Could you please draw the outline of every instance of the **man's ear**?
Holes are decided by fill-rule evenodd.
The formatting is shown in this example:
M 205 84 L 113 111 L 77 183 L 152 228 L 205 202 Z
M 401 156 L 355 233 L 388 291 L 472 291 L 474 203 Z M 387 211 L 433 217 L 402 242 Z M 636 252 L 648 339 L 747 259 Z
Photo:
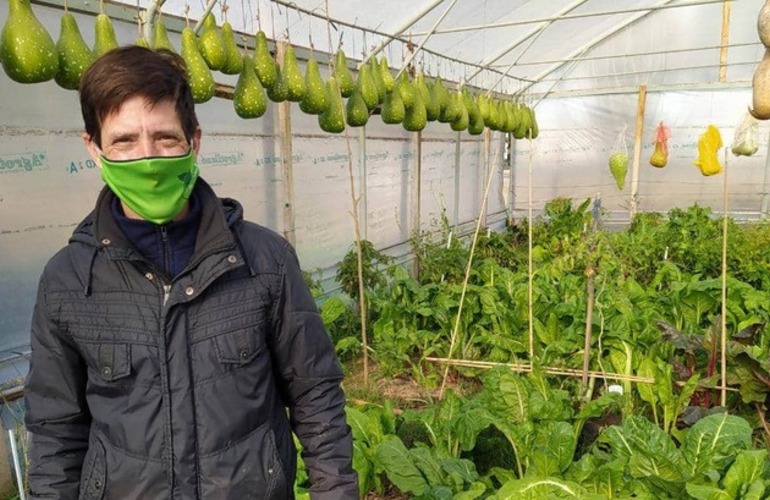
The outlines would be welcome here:
M 196 160 L 200 149 L 200 144 L 201 140 L 202 132 L 200 127 L 196 127 L 192 140 L 192 147 L 196 158 Z
M 88 133 L 83 133 L 82 137 L 85 146 L 89 154 L 95 163 L 101 168 L 100 154 L 96 145 Z

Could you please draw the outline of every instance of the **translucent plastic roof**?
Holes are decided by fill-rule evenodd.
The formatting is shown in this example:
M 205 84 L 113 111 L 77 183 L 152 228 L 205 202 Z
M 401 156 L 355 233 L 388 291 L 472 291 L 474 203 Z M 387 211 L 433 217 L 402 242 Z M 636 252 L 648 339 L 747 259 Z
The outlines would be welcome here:
M 757 36 L 756 21 L 763 0 L 549 0 L 298 0 L 166 0 L 161 9 L 168 15 L 182 16 L 188 3 L 190 19 L 199 19 L 208 3 L 215 2 L 213 11 L 221 25 L 223 1 L 227 6 L 227 18 L 236 31 L 252 34 L 261 27 L 271 39 L 289 39 L 296 45 L 311 46 L 323 52 L 336 51 L 341 40 L 348 57 L 359 59 L 382 47 L 392 67 L 400 68 L 415 50 L 414 62 L 428 74 L 508 93 L 523 92 L 540 96 L 606 92 L 643 85 L 699 88 L 715 84 L 747 86 L 764 50 Z M 723 25 L 726 51 L 722 78 L 720 72 Z M 142 8 L 156 0 L 138 0 Z M 136 8 L 137 0 L 120 0 Z

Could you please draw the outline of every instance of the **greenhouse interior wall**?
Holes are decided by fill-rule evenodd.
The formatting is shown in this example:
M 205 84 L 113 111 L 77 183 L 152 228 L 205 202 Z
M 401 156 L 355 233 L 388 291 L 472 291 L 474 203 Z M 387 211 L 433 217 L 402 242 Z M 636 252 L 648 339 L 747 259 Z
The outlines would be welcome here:
M 286 185 L 277 105 L 270 103 L 266 115 L 257 120 L 237 119 L 230 100 L 219 97 L 196 107 L 203 134 L 199 163 L 201 174 L 220 196 L 236 198 L 244 205 L 245 217 L 285 235 L 295 243 L 303 270 L 318 270 L 328 291 L 333 291 L 335 267 L 354 243 L 349 161 L 361 204 L 362 236 L 380 250 L 408 260 L 410 235 L 416 230 L 437 230 L 443 217 L 459 232 L 469 234 L 480 216 L 492 230 L 501 230 L 507 221 L 541 214 L 546 203 L 554 198 L 599 199 L 610 224 L 626 225 L 633 210 L 662 212 L 699 203 L 719 213 L 726 208 L 735 218 L 758 219 L 768 210 L 768 126 L 760 122 L 759 154 L 751 157 L 720 156 L 728 176 L 703 177 L 692 163 L 698 154 L 698 138 L 710 123 L 720 129 L 727 152 L 736 128 L 751 101 L 751 74 L 765 49 L 758 43 L 735 49 L 730 55 L 743 62 L 729 68 L 732 84 L 692 83 L 714 81 L 714 69 L 693 69 L 686 78 L 662 71 L 641 58 L 599 59 L 576 67 L 564 66 L 534 88 L 528 98 L 536 109 L 541 134 L 535 141 L 515 140 L 509 143 L 503 133 L 490 132 L 487 156 L 485 137 L 453 132 L 446 124 L 428 123 L 417 149 L 417 135 L 382 123 L 375 115 L 364 128 L 337 135 L 322 133 L 315 119 L 291 105 L 292 188 Z M 19 385 L 25 372 L 24 357 L 29 348 L 29 323 L 40 273 L 48 259 L 65 244 L 73 229 L 92 208 L 103 183 L 82 142 L 83 125 L 76 92 L 63 90 L 53 82 L 21 86 L 0 73 L 0 302 L 5 306 L 0 318 L 0 363 L 0 382 Z M 634 30 L 619 31 L 590 54 L 662 50 L 652 61 L 673 68 L 692 54 L 666 54 L 660 43 L 659 30 L 689 46 L 717 44 L 722 4 L 689 9 L 687 17 L 674 8 L 635 24 Z M 635 198 L 627 189 L 619 190 L 606 165 L 609 153 L 626 150 L 633 164 L 635 136 L 640 137 L 638 188 Z M 754 22 L 760 1 L 734 1 L 731 37 L 755 41 Z M 660 169 L 649 166 L 654 130 L 663 121 L 672 130 L 668 167 Z M 135 39 L 136 27 L 130 7 L 109 7 L 119 41 L 127 43 Z M 33 0 L 35 13 L 55 39 L 62 11 L 54 2 Z M 98 2 L 88 2 L 74 15 L 81 26 L 91 26 Z M 580 30 L 563 30 L 573 35 L 553 44 L 582 46 L 585 37 Z M 648 76 L 643 87 L 635 75 L 598 79 L 616 68 Z M 169 17 L 171 42 L 179 47 L 181 19 Z M 640 91 L 645 92 L 642 130 L 636 130 Z M 237 76 L 217 74 L 218 83 L 234 86 Z M 0 1 L 0 21 L 8 17 L 8 3 Z M 81 29 L 87 44 L 93 43 L 93 30 Z M 363 2 L 350 2 L 352 11 L 365 8 Z M 326 28 L 319 26 L 314 38 L 323 39 Z M 288 226 L 287 209 L 291 209 L 295 228 Z M 293 190 L 293 204 L 286 197 Z

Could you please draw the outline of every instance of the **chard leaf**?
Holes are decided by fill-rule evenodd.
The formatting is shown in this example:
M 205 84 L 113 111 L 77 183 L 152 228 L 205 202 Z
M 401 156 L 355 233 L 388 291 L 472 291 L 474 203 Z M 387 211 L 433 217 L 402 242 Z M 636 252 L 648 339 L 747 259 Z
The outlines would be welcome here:
M 740 452 L 726 474 L 723 481 L 724 486 L 727 492 L 735 498 L 738 498 L 742 488 L 755 482 L 758 481 L 762 484 L 761 480 L 766 477 L 767 457 L 767 452 L 763 450 L 753 450 Z M 762 494 L 764 491 L 764 484 L 763 487 Z
M 575 418 L 578 420 L 585 420 L 591 418 L 597 418 L 603 416 L 608 409 L 619 409 L 620 395 L 616 393 L 609 393 L 609 392 L 602 395 L 598 398 L 590 401 L 586 405 L 578 414 Z M 639 384 L 640 389 L 643 384 Z
M 767 488 L 764 481 L 760 480 L 756 480 L 750 484 L 745 494 L 741 498 L 741 500 L 761 500 L 764 498 L 764 494 Z
M 527 470 L 527 474 L 540 477 L 559 476 L 572 462 L 576 445 L 576 439 L 571 425 L 565 422 L 555 422 L 549 421 L 538 426 L 532 450 L 529 455 L 530 461 L 530 466 Z
M 386 437 L 384 441 L 377 446 L 376 453 L 377 459 L 381 465 L 390 481 L 403 492 L 412 493 L 417 496 L 423 495 L 429 491 L 430 487 L 420 471 L 412 461 L 409 452 L 399 438 L 391 435 Z
M 657 393 L 653 384 L 639 383 L 641 384 L 637 384 L 637 389 L 642 400 L 654 407 L 657 403 L 658 399 Z M 656 366 L 653 360 L 648 357 L 645 357 L 640 364 L 636 374 L 641 377 L 656 379 Z
M 373 444 L 372 439 L 373 438 L 370 434 L 369 424 L 369 420 L 366 414 L 355 408 L 347 406 L 345 409 L 347 421 L 352 430 L 354 441 L 360 442 L 368 444 Z
M 336 320 L 345 312 L 346 307 L 344 301 L 339 297 L 331 297 L 323 303 L 320 309 L 320 313 L 324 326 L 328 328 Z
M 682 449 L 686 464 L 687 474 L 693 479 L 712 470 L 722 472 L 732 461 L 739 452 L 751 448 L 751 440 L 752 430 L 746 419 L 728 414 L 714 414 L 700 420 L 690 429 L 685 438 Z
M 525 478 L 523 479 L 510 481 L 503 485 L 501 489 L 494 495 L 488 498 L 495 500 L 538 500 L 547 499 L 551 500 L 568 499 L 592 499 L 598 497 L 591 494 L 583 487 L 575 483 L 553 478 Z
M 500 397 L 509 409 L 508 417 L 515 423 L 523 423 L 529 419 L 529 396 L 523 381 L 520 377 L 510 374 L 510 376 L 501 376 L 499 385 Z
M 444 477 L 445 475 L 442 470 L 440 464 L 433 456 L 430 449 L 424 446 L 420 446 L 409 450 L 409 456 L 411 460 L 423 475 L 430 486 L 437 486 L 445 484 Z
M 686 486 L 687 493 L 693 497 L 702 500 L 734 500 L 737 498 L 729 494 L 725 491 L 720 489 L 712 484 L 699 484 L 687 483 Z
M 482 496 L 486 492 L 487 488 L 485 484 L 481 482 L 475 482 L 470 485 L 468 490 L 460 492 L 455 494 L 453 498 L 455 500 L 474 500 Z
M 452 476 L 460 480 L 460 486 L 463 483 L 472 483 L 477 480 L 479 476 L 476 470 L 475 464 L 469 460 L 465 459 L 450 458 L 442 460 L 441 465 L 442 469 Z
M 599 441 L 610 445 L 613 457 L 628 458 L 628 470 L 633 478 L 645 478 L 649 477 L 663 480 L 676 482 L 682 480 L 682 472 L 679 466 L 682 460 L 681 454 L 670 437 L 659 427 L 642 417 L 633 415 L 626 418 L 622 426 L 612 426 L 604 430 L 600 436 Z
M 369 453 L 365 445 L 357 441 L 353 441 L 353 467 L 358 475 L 358 482 L 359 496 L 363 497 L 369 490 L 374 479 L 374 466 L 368 457 Z

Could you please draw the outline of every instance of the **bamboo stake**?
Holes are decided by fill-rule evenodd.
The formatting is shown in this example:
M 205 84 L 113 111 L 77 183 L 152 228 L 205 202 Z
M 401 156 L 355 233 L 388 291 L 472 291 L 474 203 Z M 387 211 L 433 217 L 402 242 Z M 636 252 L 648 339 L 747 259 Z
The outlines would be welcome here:
M 720 67 L 719 80 L 722 84 L 726 82 L 728 47 L 729 40 L 729 34 L 731 7 L 732 2 L 729 0 L 723 3 L 721 39 L 720 60 Z
M 721 331 L 721 406 L 726 406 L 727 372 L 726 350 L 727 340 L 727 329 L 726 325 L 727 317 L 727 249 L 728 225 L 728 148 L 725 148 L 724 155 L 723 203 L 722 266 L 722 284 Z
M 587 385 L 589 368 L 592 327 L 595 286 L 594 280 L 595 278 L 595 272 L 592 265 L 586 270 L 588 276 L 587 287 L 587 306 L 585 332 L 582 380 L 583 385 Z
M 647 88 L 646 85 L 641 85 L 639 89 L 636 124 L 633 165 L 632 170 L 631 192 L 630 207 L 630 220 L 637 213 L 638 195 L 639 172 L 642 143 Z
M 427 361 L 471 368 L 482 368 L 507 367 L 516 372 L 529 373 L 533 371 L 532 366 L 527 363 L 506 363 L 466 360 L 456 360 L 444 358 L 426 357 L 425 360 Z M 589 371 L 590 376 L 600 377 L 603 379 L 615 379 L 621 381 L 625 381 L 648 384 L 656 383 L 653 378 L 598 371 Z M 563 368 L 542 367 L 539 369 L 549 375 L 574 377 L 578 378 L 582 377 L 582 370 Z M 714 389 L 715 387 L 698 383 L 698 388 Z M 739 392 L 739 388 L 727 387 L 727 390 L 731 392 Z M 678 386 L 684 386 L 686 381 L 678 381 L 674 383 Z
M 451 359 L 457 338 L 469 278 L 474 255 L 482 220 L 481 215 L 486 209 L 493 174 L 498 166 L 498 162 L 495 162 L 494 168 L 489 169 L 485 191 L 475 229 L 468 260 L 466 267 L 458 310 L 450 342 L 449 352 L 446 359 Z M 444 372 L 439 394 L 439 399 L 443 399 L 445 389 L 449 371 L 450 364 L 447 364 Z
M 530 360 L 534 360 L 534 332 L 533 309 L 533 228 L 533 196 L 532 179 L 533 175 L 532 154 L 532 144 L 530 139 L 529 146 L 528 173 L 528 323 L 529 345 L 529 354 Z

